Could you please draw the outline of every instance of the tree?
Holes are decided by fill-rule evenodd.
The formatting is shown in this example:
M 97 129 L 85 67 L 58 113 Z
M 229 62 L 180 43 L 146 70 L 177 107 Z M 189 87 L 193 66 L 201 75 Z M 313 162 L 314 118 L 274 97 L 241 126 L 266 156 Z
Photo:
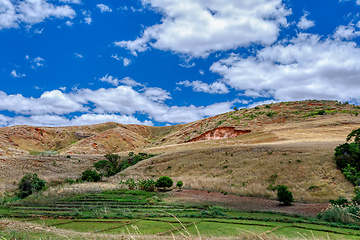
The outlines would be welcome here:
M 354 130 L 349 134 L 348 135 L 346 140 L 347 142 L 351 140 L 353 138 L 354 138 L 354 142 L 357 143 L 359 143 L 360 141 L 360 128 L 356 130 Z
M 170 177 L 164 176 L 161 177 L 156 181 L 155 186 L 158 188 L 163 188 L 163 190 L 164 192 L 166 188 L 168 188 L 172 187 L 173 183 L 173 181 Z
M 176 185 L 181 191 L 182 185 L 183 187 L 183 182 L 182 181 L 178 181 Z
M 23 176 L 19 183 L 18 188 L 19 192 L 18 193 L 18 197 L 23 198 L 25 198 L 34 193 L 41 190 L 46 188 L 46 182 L 38 177 L 37 173 L 32 173 L 34 174 L 28 173 L 27 174 Z
M 289 206 L 290 206 L 293 201 L 294 201 L 293 196 L 291 191 L 289 191 L 287 186 L 283 185 L 278 185 L 277 188 L 277 200 L 283 203 L 284 205 Z
M 95 170 L 87 169 L 86 171 L 82 172 L 81 180 L 83 181 L 92 182 L 97 182 L 101 180 L 101 175 L 96 172 Z
M 101 160 L 99 161 L 94 164 L 94 166 L 97 170 L 102 172 L 106 177 L 112 176 L 116 174 L 121 171 L 121 162 L 119 162 L 121 158 L 118 154 L 106 154 L 105 157 L 107 159 Z

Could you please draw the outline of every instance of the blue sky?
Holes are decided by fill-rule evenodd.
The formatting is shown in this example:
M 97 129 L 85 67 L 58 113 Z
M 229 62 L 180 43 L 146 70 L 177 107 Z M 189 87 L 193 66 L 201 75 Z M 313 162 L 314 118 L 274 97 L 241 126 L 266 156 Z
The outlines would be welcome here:
M 0 126 L 22 125 L 61 126 L 93 124 L 111 121 L 128 124 L 132 123 L 159 126 L 184 123 L 227 112 L 236 107 L 252 107 L 262 103 L 311 99 L 330 99 L 359 104 L 360 100 L 360 37 L 360 0 L 334 0 L 301 1 L 283 0 L 114 0 L 0 0 Z

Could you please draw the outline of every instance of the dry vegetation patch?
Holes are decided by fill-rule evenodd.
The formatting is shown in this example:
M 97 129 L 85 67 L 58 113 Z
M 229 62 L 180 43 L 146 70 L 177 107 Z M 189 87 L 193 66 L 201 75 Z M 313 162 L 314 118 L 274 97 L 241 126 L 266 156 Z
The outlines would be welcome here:
M 317 142 L 313 143 L 264 144 L 237 146 L 228 146 L 186 150 L 165 154 L 142 162 L 126 170 L 121 174 L 117 176 L 116 181 L 126 177 L 149 178 L 156 178 L 163 175 L 171 176 L 176 181 L 181 179 L 184 183 L 184 187 L 205 190 L 230 193 L 238 195 L 259 197 L 276 198 L 276 194 L 273 190 L 274 186 L 283 184 L 288 186 L 293 193 L 296 201 L 301 202 L 326 202 L 331 198 L 336 198 L 340 195 L 349 198 L 354 188 L 336 168 L 333 158 L 334 144 Z

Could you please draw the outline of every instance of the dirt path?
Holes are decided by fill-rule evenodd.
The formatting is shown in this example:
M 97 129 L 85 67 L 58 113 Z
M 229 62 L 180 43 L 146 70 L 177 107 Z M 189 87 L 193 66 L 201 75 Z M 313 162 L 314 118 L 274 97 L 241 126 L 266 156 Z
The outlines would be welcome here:
M 210 192 L 199 190 L 173 190 L 169 195 L 169 201 L 186 202 L 191 202 L 207 204 L 215 204 L 226 207 L 233 208 L 244 211 L 271 211 L 292 214 L 298 214 L 306 216 L 316 217 L 317 214 L 328 207 L 330 205 L 325 203 L 307 204 L 299 203 L 295 203 L 291 206 L 285 206 L 279 205 L 279 201 L 250 197 L 243 197 L 227 194 L 229 195 L 225 195 L 217 192 Z

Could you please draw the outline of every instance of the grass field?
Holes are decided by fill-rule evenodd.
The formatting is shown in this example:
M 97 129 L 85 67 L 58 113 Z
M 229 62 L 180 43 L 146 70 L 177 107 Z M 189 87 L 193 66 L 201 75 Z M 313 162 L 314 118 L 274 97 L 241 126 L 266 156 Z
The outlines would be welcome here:
M 164 193 L 154 193 L 135 190 L 118 190 L 96 193 L 85 193 L 77 195 L 70 195 L 64 198 L 43 198 L 41 194 L 32 196 L 27 199 L 6 204 L 1 209 L 1 214 L 4 218 L 0 220 L 0 238 L 5 239 L 65 239 L 65 236 L 72 239 L 116 239 L 116 235 L 120 239 L 160 239 L 174 236 L 175 239 L 228 239 L 234 238 L 263 239 L 276 239 L 280 238 L 289 239 L 360 239 L 360 227 L 349 226 L 329 223 L 312 218 L 303 217 L 298 215 L 293 215 L 265 212 L 250 213 L 237 211 L 220 207 L 197 204 L 187 205 L 172 204 L 162 200 Z M 157 199 L 158 201 L 149 201 L 149 199 Z

